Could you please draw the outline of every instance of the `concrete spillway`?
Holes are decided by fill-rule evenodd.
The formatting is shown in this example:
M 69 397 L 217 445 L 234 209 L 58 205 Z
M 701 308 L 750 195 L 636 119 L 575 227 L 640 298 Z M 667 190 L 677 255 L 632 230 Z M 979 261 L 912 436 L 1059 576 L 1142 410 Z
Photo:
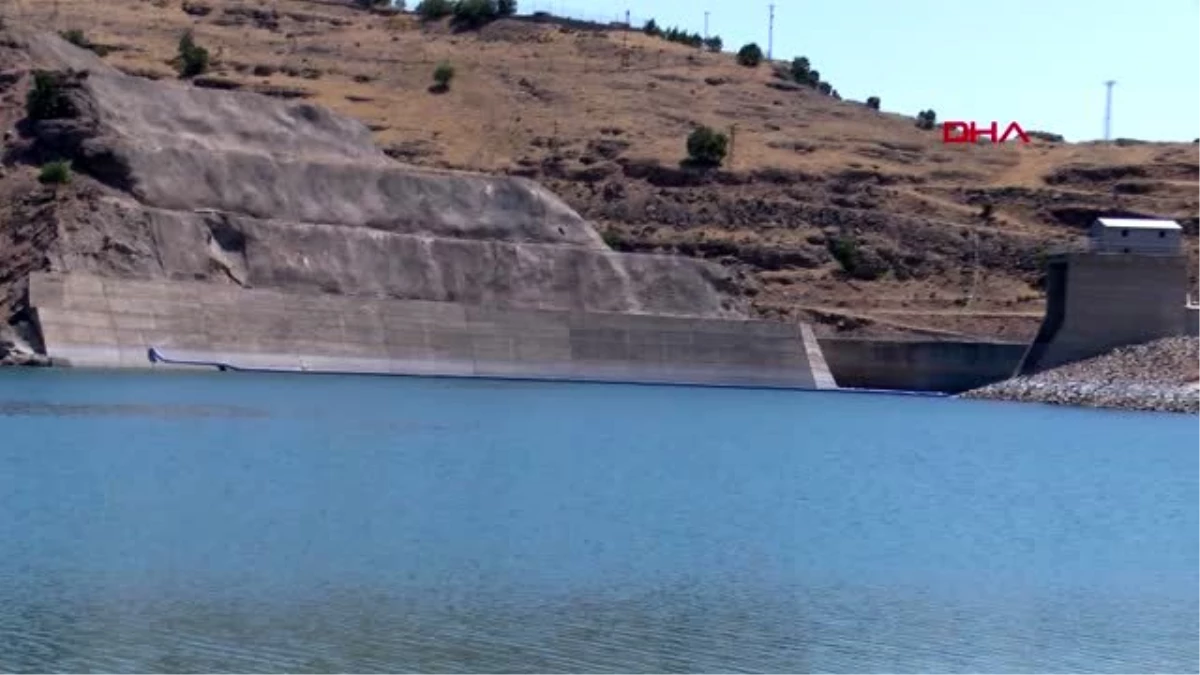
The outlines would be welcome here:
M 193 282 L 116 280 L 77 274 L 36 274 L 31 279 L 30 296 L 49 356 L 76 366 L 138 368 L 170 367 L 152 363 L 146 354 L 152 346 L 177 359 L 234 364 L 240 367 L 321 372 L 347 372 L 807 388 L 834 387 L 814 337 L 800 326 L 760 321 L 670 317 L 614 313 L 497 309 L 443 302 L 374 299 L 250 289 Z

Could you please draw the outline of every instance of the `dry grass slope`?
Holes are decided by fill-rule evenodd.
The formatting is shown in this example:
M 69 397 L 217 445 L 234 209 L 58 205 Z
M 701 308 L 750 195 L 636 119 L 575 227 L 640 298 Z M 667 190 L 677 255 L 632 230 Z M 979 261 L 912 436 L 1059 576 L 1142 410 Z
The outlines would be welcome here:
M 918 130 L 910 117 L 880 112 L 781 83 L 768 64 L 752 70 L 737 65 L 731 54 L 711 54 L 633 32 L 505 20 L 471 33 L 455 33 L 446 25 L 423 25 L 412 16 L 369 13 L 344 0 L 276 0 L 258 3 L 223 0 L 9 0 L 3 9 L 9 19 L 52 30 L 80 29 L 106 52 L 105 61 L 129 73 L 176 78 L 170 63 L 180 34 L 188 28 L 213 55 L 212 70 L 194 84 L 306 99 L 364 120 L 390 155 L 410 164 L 519 174 L 540 180 L 598 226 L 618 249 L 671 251 L 717 260 L 740 273 L 740 288 L 763 316 L 807 317 L 827 331 L 866 334 L 926 332 L 1028 338 L 1041 315 L 1040 256 L 1046 248 L 1076 238 L 1092 217 L 1102 213 L 1170 217 L 1185 222 L 1196 277 L 1197 146 L 1190 144 L 1057 144 L 1038 140 L 1027 146 L 945 146 L 938 133 Z M 721 172 L 700 176 L 678 169 L 687 133 L 699 123 L 734 132 L 733 156 Z M 447 93 L 430 93 L 434 67 L 445 60 L 457 73 Z M 989 219 L 980 215 L 985 202 L 994 205 Z

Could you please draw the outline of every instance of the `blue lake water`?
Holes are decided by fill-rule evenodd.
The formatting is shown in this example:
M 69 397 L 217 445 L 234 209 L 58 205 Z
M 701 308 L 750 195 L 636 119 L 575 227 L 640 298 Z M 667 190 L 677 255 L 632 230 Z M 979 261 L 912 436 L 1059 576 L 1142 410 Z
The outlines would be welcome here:
M 804 392 L 356 377 L 228 374 L 123 374 L 0 370 L 0 671 L 275 672 L 1198 672 L 1198 440 L 1196 416 L 1119 413 L 983 402 Z

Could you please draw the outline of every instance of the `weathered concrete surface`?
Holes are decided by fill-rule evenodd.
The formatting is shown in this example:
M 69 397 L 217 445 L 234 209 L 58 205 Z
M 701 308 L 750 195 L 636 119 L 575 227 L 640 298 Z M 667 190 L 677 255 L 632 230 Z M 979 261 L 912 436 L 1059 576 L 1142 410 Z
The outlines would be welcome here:
M 550 192 L 529 180 L 450 172 L 437 172 L 400 165 L 374 145 L 369 129 L 360 122 L 307 103 L 288 103 L 256 94 L 191 87 L 184 83 L 148 80 L 123 74 L 90 53 L 50 35 L 25 35 L 34 66 L 49 69 L 70 68 L 87 72 L 68 92 L 77 114 L 67 120 L 53 120 L 39 131 L 45 142 L 77 155 L 79 168 L 134 195 L 146 205 L 175 210 L 206 208 L 285 221 L 334 224 L 446 236 L 515 241 L 568 243 L 604 249 L 602 240 L 586 222 Z
M 1062 253 L 1048 260 L 1046 315 L 1040 330 L 1021 361 L 1015 374 L 1026 375 L 1100 355 L 1118 347 L 1149 342 L 1157 339 L 1184 335 L 1188 333 L 1184 304 L 1187 285 L 1187 259 L 1183 256 L 1091 253 Z
M 197 88 L 179 82 L 151 81 L 119 73 L 88 52 L 51 35 L 25 34 L 0 44 L 0 60 L 58 72 L 70 113 L 22 126 L 26 154 L 39 160 L 68 157 L 77 172 L 96 181 L 79 180 L 46 206 L 55 227 L 42 260 L 22 267 L 123 278 L 203 280 L 222 285 L 374 298 L 417 299 L 517 308 L 735 318 L 744 316 L 744 299 L 728 296 L 730 274 L 719 266 L 683 257 L 626 254 L 611 251 L 591 225 L 541 186 L 524 179 L 420 169 L 395 162 L 373 144 L 369 130 L 359 122 L 309 104 L 287 102 L 251 93 Z
M 395 233 L 366 228 L 287 222 L 211 212 L 191 213 L 144 207 L 129 199 L 110 197 L 83 205 L 63 205 L 63 209 L 78 208 L 91 226 L 65 229 L 58 235 L 64 270 L 123 277 L 201 279 L 221 284 L 362 296 L 459 302 L 491 306 L 737 317 L 736 305 L 721 293 L 723 274 L 681 257 L 627 254 L 583 246 L 466 239 Z
M 25 125 L 29 156 L 69 158 L 90 181 L 63 191 L 49 205 L 55 230 L 45 263 L 31 276 L 28 300 L 48 356 L 80 366 L 151 368 L 147 352 L 153 346 L 172 358 L 272 369 L 798 387 L 833 387 L 814 339 L 799 326 L 742 320 L 741 300 L 728 296 L 729 273 L 718 266 L 687 258 L 613 252 L 590 225 L 545 189 L 527 180 L 422 170 L 396 163 L 373 145 L 366 126 L 319 108 L 246 93 L 212 90 L 128 77 L 54 36 L 25 35 L 29 66 L 55 70 L 70 114 Z
M 820 342 L 822 352 L 839 387 L 958 393 L 983 386 L 1009 378 L 1026 350 L 1026 345 L 1017 343 L 882 340 L 868 339 L 822 338 Z
M 322 371 L 474 376 L 816 388 L 832 384 L 815 377 L 799 326 L 777 323 L 608 313 L 488 308 L 455 303 L 370 299 L 215 286 L 205 283 L 119 280 L 79 274 L 59 275 L 38 273 L 31 279 L 31 300 L 41 325 L 48 355 L 78 366 L 152 368 L 146 354 L 151 345 L 178 359 L 224 362 L 244 367 Z

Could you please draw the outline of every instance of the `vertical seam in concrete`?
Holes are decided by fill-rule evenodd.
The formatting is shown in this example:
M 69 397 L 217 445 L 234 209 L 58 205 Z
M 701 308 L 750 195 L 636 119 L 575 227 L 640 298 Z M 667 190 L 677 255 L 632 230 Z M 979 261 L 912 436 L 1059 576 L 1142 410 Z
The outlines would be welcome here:
M 814 384 L 817 389 L 835 389 L 839 388 L 825 360 L 819 343 L 809 324 L 800 324 L 801 337 L 807 357 L 809 368 L 812 373 Z

